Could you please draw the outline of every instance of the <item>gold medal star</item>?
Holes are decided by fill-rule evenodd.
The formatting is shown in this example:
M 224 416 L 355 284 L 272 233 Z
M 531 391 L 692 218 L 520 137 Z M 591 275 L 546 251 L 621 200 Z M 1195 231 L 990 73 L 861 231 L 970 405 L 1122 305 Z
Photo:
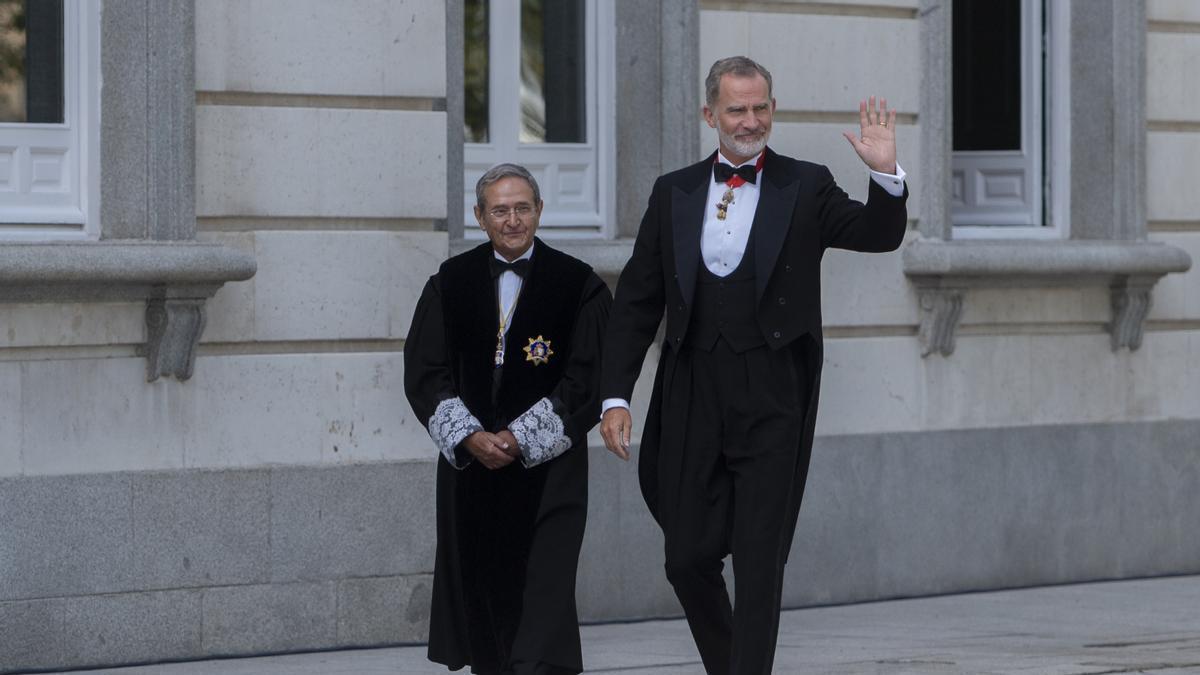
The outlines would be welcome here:
M 535 366 L 548 363 L 549 359 L 554 353 L 551 347 L 551 342 L 539 334 L 537 338 L 528 338 L 529 344 L 522 349 L 527 353 L 526 361 L 532 361 Z

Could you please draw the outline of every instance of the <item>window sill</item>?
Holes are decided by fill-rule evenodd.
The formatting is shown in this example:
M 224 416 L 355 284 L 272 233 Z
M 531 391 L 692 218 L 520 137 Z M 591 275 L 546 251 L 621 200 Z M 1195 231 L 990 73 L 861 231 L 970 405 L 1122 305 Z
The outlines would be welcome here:
M 969 289 L 1041 286 L 1107 286 L 1111 292 L 1113 316 L 1108 326 L 1113 350 L 1138 348 L 1141 344 L 1144 322 L 1150 307 L 1152 288 L 1165 274 L 1188 271 L 1192 261 L 1186 252 L 1164 244 L 1141 241 L 978 241 L 949 241 L 922 239 L 907 246 L 903 253 L 903 271 L 917 288 L 921 315 L 919 333 L 923 357 L 935 352 L 948 357 L 954 350 L 955 333 L 961 312 L 964 292 Z
M 7 303 L 145 301 L 147 376 L 149 382 L 167 374 L 186 381 L 192 374 L 196 348 L 206 320 L 204 304 L 225 282 L 247 280 L 257 272 L 253 255 L 217 244 L 185 241 L 102 241 L 98 242 L 0 243 L 0 292 Z

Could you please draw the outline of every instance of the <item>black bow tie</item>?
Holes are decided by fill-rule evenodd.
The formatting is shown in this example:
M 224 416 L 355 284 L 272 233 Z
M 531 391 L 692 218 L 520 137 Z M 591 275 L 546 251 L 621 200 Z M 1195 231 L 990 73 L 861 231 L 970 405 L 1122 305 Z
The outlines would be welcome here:
M 717 182 L 727 182 L 735 175 L 739 176 L 747 183 L 756 183 L 757 171 L 754 164 L 747 164 L 737 168 L 721 162 L 714 163 L 714 176 Z
M 508 271 L 512 272 L 525 279 L 531 263 L 529 258 L 519 259 L 510 263 L 499 259 L 494 256 L 489 260 L 490 264 L 491 274 L 493 278 L 498 278 L 503 272 Z

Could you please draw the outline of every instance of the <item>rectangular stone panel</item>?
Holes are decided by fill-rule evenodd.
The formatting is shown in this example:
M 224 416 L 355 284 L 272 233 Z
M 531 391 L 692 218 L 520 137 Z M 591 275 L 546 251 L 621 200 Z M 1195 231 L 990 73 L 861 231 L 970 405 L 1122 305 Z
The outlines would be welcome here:
M 133 574 L 142 588 L 175 588 L 264 582 L 268 579 L 270 502 L 269 471 L 224 470 L 134 474 L 132 479 L 133 539 Z
M 0 417 L 13 423 L 0 430 L 0 438 L 10 440 L 0 450 L 0 470 L 5 475 L 49 475 L 190 468 L 252 467 L 267 464 L 328 464 L 436 457 L 436 452 L 425 428 L 413 417 L 403 391 L 403 356 L 401 352 L 356 352 L 199 356 L 194 376 L 184 384 L 170 379 L 146 384 L 143 358 L 89 359 L 0 364 L 0 383 L 11 383 L 3 391 L 22 402 Z M 76 405 L 63 409 L 63 400 L 77 401 Z
M 215 91 L 364 96 L 445 97 L 446 12 L 442 3 L 423 0 L 357 0 L 333 3 L 322 0 L 199 0 L 196 4 L 196 88 L 202 91 Z
M 43 304 L 1 304 L 0 309 L 0 348 L 24 347 L 128 345 L 141 343 L 145 338 L 145 303 L 107 303 L 69 304 L 47 303 Z
M 1200 190 L 1195 189 L 1195 181 L 1192 174 L 1194 158 L 1200 154 L 1200 133 L 1151 131 L 1147 134 L 1146 157 L 1146 207 L 1148 220 L 1181 221 L 1196 222 L 1200 217 Z
M 435 540 L 434 513 L 435 464 L 431 461 L 349 466 L 336 469 L 279 469 L 272 472 L 271 498 L 272 502 L 272 581 L 281 582 L 347 577 L 391 576 L 432 571 Z
M 718 58 L 741 54 L 756 60 L 772 73 L 775 97 L 781 110 L 812 111 L 857 111 L 858 101 L 872 95 L 887 97 L 891 106 L 907 113 L 916 112 L 921 84 L 918 32 L 918 21 L 911 19 L 763 12 L 723 11 L 701 11 L 699 71 L 697 78 L 700 87 L 712 63 Z
M 1126 404 L 1130 378 L 1125 361 L 1126 355 L 1112 351 L 1108 332 L 1083 335 L 1039 335 L 1032 338 L 1031 385 L 1038 398 L 1029 421 L 1035 424 L 1102 422 L 1128 419 Z
M 171 379 L 150 384 L 146 383 L 146 360 L 141 358 L 97 358 L 28 361 L 22 364 L 23 463 L 25 474 L 83 473 L 134 469 L 145 470 L 181 468 L 184 462 L 183 427 L 191 398 L 197 392 L 192 385 Z
M 1032 335 L 982 335 L 966 337 L 959 335 L 954 353 L 949 358 L 933 355 L 921 360 L 924 378 L 925 418 L 923 426 L 932 429 L 1004 426 L 1024 423 L 1032 417 L 1035 408 L 1044 404 L 1033 387 L 1032 360 Z
M 1146 0 L 1146 7 L 1147 18 L 1152 21 L 1168 21 L 1194 23 L 1200 23 L 1200 5 L 1192 0 Z
M 446 257 L 447 241 L 445 233 L 389 232 L 292 232 L 256 232 L 255 250 L 260 269 L 254 280 L 254 338 L 260 340 L 340 339 L 405 339 L 416 304 L 427 280 Z
M 63 630 L 66 601 L 61 599 L 0 602 L 0 668 L 4 671 L 42 669 L 62 666 L 60 651 L 64 647 Z
M 276 216 L 392 218 L 444 218 L 446 214 L 446 115 L 442 112 L 198 105 L 196 112 L 196 164 L 197 216 Z
M 1146 102 L 1146 116 L 1149 121 L 1175 121 L 1200 122 L 1200 88 L 1195 86 L 1197 75 L 1200 71 L 1200 32 L 1184 33 L 1166 33 L 1152 32 L 1147 35 Z
M 1195 446 L 1185 436 L 1196 433 L 1195 421 L 1154 423 L 1069 425 L 818 438 L 786 576 L 784 606 L 800 606 L 835 601 L 941 593 L 1165 573 L 1196 573 L 1198 543 L 1178 528 L 1197 516 Z
M 416 575 L 347 579 L 338 582 L 338 643 L 342 646 L 373 646 L 427 641 L 432 584 L 432 574 Z
M 203 624 L 202 651 L 207 656 L 236 655 L 330 648 L 336 645 L 336 603 L 335 582 L 321 582 L 208 588 L 202 592 Z
M 1141 348 L 1128 355 L 1129 375 L 1128 408 L 1130 417 L 1145 419 L 1200 419 L 1200 330 L 1156 330 L 1145 333 Z
M 436 457 L 436 452 L 426 430 L 413 416 L 403 392 L 402 354 L 398 352 L 366 352 L 356 353 L 256 355 L 200 357 L 197 361 L 197 372 L 187 386 L 191 387 L 186 414 L 180 418 L 188 452 L 187 465 L 192 468 L 215 468 L 237 466 L 333 464 Z M 220 420 L 220 424 L 204 424 L 204 420 Z
M 131 593 L 73 598 L 66 600 L 64 644 L 71 653 L 71 665 L 84 665 L 134 663 L 194 657 L 199 654 L 201 631 L 201 593 L 197 591 L 168 591 L 149 593 Z
M 876 337 L 828 339 L 824 341 L 825 358 L 821 384 L 820 407 L 816 430 L 817 434 L 836 434 L 915 430 L 921 428 L 923 415 L 922 366 L 917 339 L 913 337 Z
M 129 475 L 108 474 L 91 476 L 0 478 L 0 512 L 4 518 L 4 526 L 0 528 L 0 600 L 12 600 L 118 592 L 135 588 L 139 581 L 132 575 L 131 535 L 132 521 L 130 512 L 131 490 Z

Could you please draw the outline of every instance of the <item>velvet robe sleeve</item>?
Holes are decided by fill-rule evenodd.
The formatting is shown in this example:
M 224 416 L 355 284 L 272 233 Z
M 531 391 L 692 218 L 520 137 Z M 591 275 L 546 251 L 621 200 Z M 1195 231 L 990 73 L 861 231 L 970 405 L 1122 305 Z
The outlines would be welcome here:
M 585 443 L 588 431 L 598 422 L 600 406 L 599 388 L 601 349 L 605 329 L 613 298 L 604 282 L 593 273 L 584 286 L 571 340 L 571 353 L 562 378 L 548 397 L 542 398 L 508 425 L 521 446 L 522 462 L 528 467 L 543 463 L 558 456 L 567 450 Z
M 455 468 L 464 468 L 473 458 L 460 444 L 467 436 L 482 429 L 480 422 L 473 416 L 457 393 L 446 351 L 445 326 L 440 288 L 435 274 L 427 283 L 419 299 L 404 347 L 404 383 L 406 396 L 417 418 L 427 429 L 443 457 Z

